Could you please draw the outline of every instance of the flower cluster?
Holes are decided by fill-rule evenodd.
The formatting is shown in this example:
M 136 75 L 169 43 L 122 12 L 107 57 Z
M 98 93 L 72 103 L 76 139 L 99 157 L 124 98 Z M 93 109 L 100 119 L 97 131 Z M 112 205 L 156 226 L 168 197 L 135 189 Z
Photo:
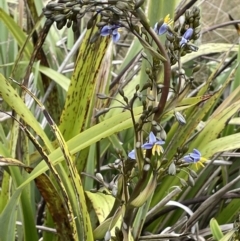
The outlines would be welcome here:
M 158 22 L 154 25 L 154 30 L 158 35 L 162 35 L 166 33 L 167 33 L 169 37 L 168 38 L 174 39 L 174 37 L 171 31 L 169 31 L 169 25 L 173 23 L 174 22 L 170 19 L 169 14 L 164 18 L 165 19 Z M 179 47 L 181 48 L 187 44 L 187 43 L 192 37 L 194 33 L 194 29 L 191 27 L 189 27 L 185 32 L 181 38 L 180 42 L 179 43 Z
M 150 131 L 148 142 L 144 143 L 141 148 L 144 150 L 152 149 L 152 154 L 155 155 L 156 151 L 159 156 L 164 151 L 162 146 L 165 142 L 162 140 L 158 140 L 152 131 L 151 133 Z M 127 155 L 132 159 L 136 159 L 135 152 L 135 150 L 133 150 Z
M 100 32 L 100 35 L 103 36 L 112 36 L 113 41 L 114 43 L 118 42 L 120 38 L 120 34 L 118 30 L 119 30 L 120 26 L 116 24 L 112 24 L 114 25 L 106 25 L 103 27 L 102 28 Z
M 207 159 L 201 156 L 201 154 L 199 150 L 195 149 L 193 149 L 193 151 L 187 155 L 183 157 L 183 161 L 187 163 L 193 163 L 195 164 L 197 169 L 200 167 L 198 166 L 200 166 L 204 167 L 203 163 L 207 161 Z

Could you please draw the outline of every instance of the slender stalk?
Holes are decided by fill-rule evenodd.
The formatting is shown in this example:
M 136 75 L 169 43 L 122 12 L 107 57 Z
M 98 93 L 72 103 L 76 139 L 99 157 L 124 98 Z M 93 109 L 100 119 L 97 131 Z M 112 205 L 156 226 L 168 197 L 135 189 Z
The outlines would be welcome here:
M 157 35 L 154 31 L 149 25 L 147 20 L 146 17 L 141 9 L 137 9 L 137 17 L 139 17 L 141 23 L 152 38 L 155 43 L 160 51 L 161 55 L 167 60 L 165 61 L 163 61 L 164 71 L 164 78 L 162 90 L 162 94 L 160 100 L 158 104 L 157 111 L 156 111 L 153 119 L 158 122 L 164 110 L 166 103 L 170 87 L 171 69 L 171 67 L 169 59 L 166 51 L 163 45 L 160 41 Z

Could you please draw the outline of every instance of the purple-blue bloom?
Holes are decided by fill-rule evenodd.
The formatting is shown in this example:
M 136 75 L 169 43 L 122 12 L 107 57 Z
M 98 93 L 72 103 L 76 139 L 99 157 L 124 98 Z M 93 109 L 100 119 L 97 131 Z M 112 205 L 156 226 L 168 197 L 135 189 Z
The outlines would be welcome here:
M 142 149 L 146 150 L 148 149 L 152 149 L 152 154 L 155 155 L 155 152 L 157 152 L 159 156 L 161 152 L 162 153 L 163 153 L 163 149 L 161 145 L 163 145 L 165 142 L 161 140 L 158 140 L 152 131 L 151 133 L 150 131 L 149 138 L 148 142 L 142 145 Z
M 120 26 L 115 24 L 113 25 L 106 25 L 101 29 L 100 34 L 102 36 L 107 36 L 111 35 L 114 43 L 118 42 L 120 38 L 120 32 L 119 34 L 118 30 L 120 27 Z
M 182 37 L 182 38 L 179 44 L 180 46 L 181 47 L 182 47 L 189 41 L 192 36 L 193 32 L 193 29 L 192 28 L 188 28 L 187 30 Z
M 154 29 L 154 30 L 158 35 L 162 35 L 166 33 L 168 29 L 168 25 L 172 23 L 173 21 L 170 19 L 169 14 L 167 15 L 166 16 L 163 21 L 161 25 L 161 22 L 155 24 Z
M 198 149 L 193 149 L 193 151 L 187 155 L 183 157 L 183 160 L 188 163 L 195 163 L 197 167 L 198 170 L 198 164 L 203 167 L 204 167 L 203 163 L 207 160 L 206 158 L 202 157 L 200 151 L 196 150 Z
M 154 156 L 156 151 L 159 156 L 164 151 L 162 146 L 165 142 L 161 140 L 158 140 L 152 131 L 151 133 L 150 131 L 149 138 L 148 142 L 147 142 L 141 146 L 143 150 L 152 149 L 152 153 Z M 128 157 L 132 159 L 136 159 L 135 152 L 134 148 L 132 151 L 128 153 Z M 145 154 L 145 152 L 142 153 Z
M 156 23 L 154 27 L 154 31 L 159 35 L 162 35 L 166 33 L 168 29 L 168 25 L 165 23 L 163 23 L 158 29 L 158 23 Z

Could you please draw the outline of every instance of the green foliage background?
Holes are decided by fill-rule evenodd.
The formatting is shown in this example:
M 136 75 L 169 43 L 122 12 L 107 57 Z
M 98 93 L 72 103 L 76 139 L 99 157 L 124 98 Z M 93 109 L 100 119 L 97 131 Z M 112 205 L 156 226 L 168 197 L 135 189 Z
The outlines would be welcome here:
M 156 94 L 153 87 L 141 92 L 141 88 L 148 82 L 148 72 L 156 58 L 159 63 L 163 53 L 157 51 L 156 42 L 146 40 L 153 29 L 141 39 L 125 29 L 121 32 L 121 40 L 114 45 L 110 37 L 98 37 L 96 41 L 91 42 L 92 36 L 98 31 L 98 27 L 93 24 L 90 29 L 85 29 L 91 20 L 93 14 L 87 14 L 80 20 L 77 33 L 65 27 L 58 31 L 54 23 L 48 30 L 45 18 L 42 14 L 43 2 L 35 0 L 20 1 L 12 3 L 5 0 L 0 2 L 0 27 L 1 31 L 0 58 L 0 93 L 1 97 L 0 150 L 1 181 L 0 198 L 0 241 L 24 240 L 28 241 L 43 240 L 173 240 L 187 240 L 188 236 L 196 239 L 200 236 L 207 240 L 239 240 L 239 158 L 240 136 L 239 132 L 240 80 L 238 32 L 231 24 L 231 37 L 222 38 L 212 37 L 218 30 L 217 22 L 211 21 L 207 27 L 206 9 L 210 6 L 202 5 L 197 1 L 182 1 L 146 0 L 141 7 L 132 10 L 140 20 L 136 26 L 152 27 L 169 13 L 172 19 L 189 2 L 199 6 L 202 14 L 202 36 L 195 43 L 199 47 L 198 51 L 189 53 L 179 59 L 179 63 L 171 66 L 171 88 L 176 90 L 178 78 L 176 73 L 183 68 L 187 84 L 180 87 L 180 93 L 170 92 L 160 116 L 152 114 L 139 132 L 134 124 L 139 123 L 146 109 L 145 104 L 156 107 L 164 92 Z M 149 160 L 143 159 L 138 142 L 144 143 L 153 126 L 154 120 L 161 129 L 160 136 L 165 140 L 164 153 L 157 157 L 150 154 Z M 186 165 L 181 162 L 183 156 L 192 151 L 196 147 L 207 160 L 203 168 L 197 169 L 195 165 Z M 155 79 L 155 86 L 166 84 L 162 81 L 167 72 L 162 68 Z M 182 113 L 186 121 L 186 125 L 180 125 L 174 116 L 176 112 Z M 137 153 L 137 164 L 126 156 L 134 147 Z M 166 36 L 159 36 L 159 41 L 164 45 Z M 192 71 L 195 65 L 201 66 L 197 72 Z M 210 25 L 215 25 L 214 31 L 209 31 Z M 102 116 L 94 117 L 102 111 Z M 38 46 L 40 51 L 35 55 Z

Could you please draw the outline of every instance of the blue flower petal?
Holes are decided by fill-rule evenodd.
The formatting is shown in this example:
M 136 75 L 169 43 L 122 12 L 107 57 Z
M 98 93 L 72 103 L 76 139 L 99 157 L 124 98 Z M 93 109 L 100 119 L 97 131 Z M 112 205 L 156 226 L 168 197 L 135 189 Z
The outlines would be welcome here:
M 200 159 L 201 158 L 198 154 L 190 153 L 189 155 L 193 160 L 193 162 L 198 162 Z
M 135 150 L 131 150 L 133 151 L 129 152 L 128 157 L 135 160 L 136 158 L 135 154 Z
M 142 145 L 142 149 L 152 149 L 152 148 L 154 144 L 152 143 L 146 143 Z
M 111 35 L 113 39 L 113 42 L 117 42 L 120 38 L 120 33 L 118 32 L 118 28 L 120 28 L 120 26 L 115 24 L 113 25 L 106 25 L 101 29 L 100 34 L 102 36 L 107 36 Z
M 183 157 L 184 161 L 188 163 L 192 163 L 193 161 L 193 159 L 189 156 L 191 155 L 188 155 Z
M 201 154 L 199 150 L 195 149 L 193 149 L 193 151 L 186 156 L 183 157 L 183 159 L 185 162 L 192 163 L 198 163 L 200 161 L 201 163 Z
M 115 43 L 119 41 L 120 37 L 120 33 L 118 31 L 116 34 L 112 34 L 113 42 Z M 115 30 L 114 29 L 114 31 L 115 31 Z
M 183 38 L 186 38 L 184 39 L 188 40 L 192 37 L 193 31 L 193 29 L 192 28 L 188 28 L 186 32 L 184 33 Z
M 186 40 L 183 36 L 179 44 L 180 46 L 181 47 L 182 47 L 188 42 L 187 39 Z
M 158 35 L 162 35 L 166 33 L 168 29 L 168 25 L 165 23 L 163 23 L 159 29 L 158 31 Z
M 152 131 L 151 131 L 149 135 L 149 143 L 154 144 L 155 144 L 157 140 L 156 137 Z
M 200 151 L 196 150 L 198 149 L 193 149 L 193 153 L 197 154 L 197 156 L 198 154 L 200 158 L 201 156 L 201 155 Z
M 188 28 L 182 37 L 180 43 L 179 42 L 180 47 L 183 47 L 188 41 L 192 36 L 193 32 L 193 29 L 192 28 Z
M 119 27 L 117 26 L 113 26 L 112 29 L 112 35 L 114 35 L 118 33 L 118 31 Z
M 159 140 L 155 142 L 155 145 L 161 145 L 165 144 L 165 142 L 161 140 Z
M 107 25 L 105 26 L 101 29 L 100 34 L 102 36 L 107 36 L 111 34 L 112 26 Z
M 168 29 L 168 24 L 166 23 L 162 23 L 162 24 L 159 28 L 159 23 L 156 23 L 154 26 L 154 30 L 158 35 L 162 35 L 166 33 Z

